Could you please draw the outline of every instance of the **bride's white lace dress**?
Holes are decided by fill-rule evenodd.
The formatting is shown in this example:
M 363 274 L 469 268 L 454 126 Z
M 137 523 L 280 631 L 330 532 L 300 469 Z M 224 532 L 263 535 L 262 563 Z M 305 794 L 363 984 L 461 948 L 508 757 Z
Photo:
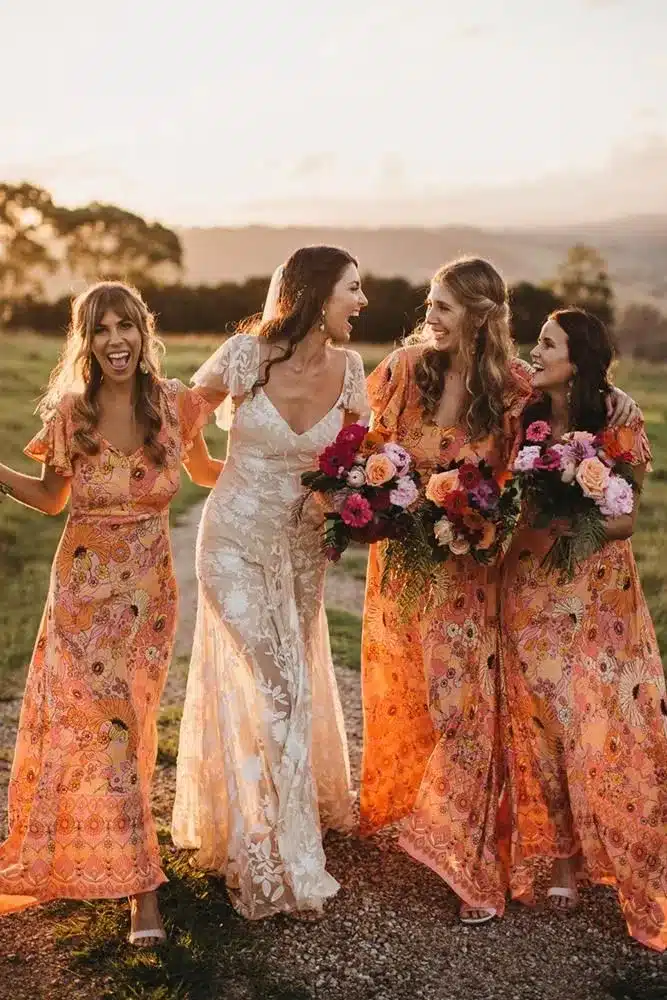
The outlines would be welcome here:
M 299 435 L 288 425 L 261 388 L 251 392 L 258 374 L 259 342 L 255 336 L 239 334 L 229 339 L 194 376 L 194 384 L 230 393 L 216 415 L 224 427 L 230 398 L 235 402 L 226 465 L 204 508 L 197 544 L 198 613 L 180 737 L 172 835 L 177 846 L 198 849 L 197 864 L 224 876 L 235 907 L 251 920 L 287 910 L 319 909 L 340 887 L 327 870 L 321 835 L 325 828 L 348 829 L 351 822 L 351 786 L 345 727 L 331 659 L 323 596 L 325 564 L 318 533 L 306 523 L 294 524 L 291 509 L 301 490 L 300 473 L 316 466 L 316 457 L 340 432 L 346 412 L 365 415 L 368 409 L 362 360 L 356 352 L 346 350 L 346 374 L 338 402 L 313 428 Z

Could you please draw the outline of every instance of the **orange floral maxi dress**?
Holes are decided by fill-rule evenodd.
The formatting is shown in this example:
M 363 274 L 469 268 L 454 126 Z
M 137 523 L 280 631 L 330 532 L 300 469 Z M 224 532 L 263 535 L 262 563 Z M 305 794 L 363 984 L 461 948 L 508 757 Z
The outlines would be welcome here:
M 26 448 L 26 454 L 71 479 L 71 511 L 53 563 L 49 592 L 27 679 L 9 788 L 9 837 L 0 847 L 0 914 L 56 898 L 114 898 L 153 890 L 164 881 L 150 805 L 150 786 L 157 750 L 156 715 L 170 660 L 175 628 L 177 594 L 169 539 L 168 506 L 179 487 L 180 462 L 211 408 L 202 397 L 173 379 L 161 382 L 162 427 L 159 439 L 166 449 L 165 465 L 157 467 L 142 448 L 128 457 L 100 438 L 100 451 L 93 456 L 73 452 L 73 397 L 65 397 L 52 418 Z
M 512 895 L 530 903 L 533 897 L 533 858 L 568 858 L 582 851 L 581 875 L 591 881 L 616 886 L 629 932 L 644 944 L 663 951 L 667 945 L 667 701 L 663 669 L 652 621 L 644 598 L 630 541 L 612 541 L 583 564 L 573 582 L 563 584 L 540 565 L 552 541 L 547 531 L 520 527 L 503 567 L 503 667 L 507 696 L 505 715 L 512 817 Z M 633 433 L 632 455 L 634 464 L 649 463 L 650 451 L 642 424 Z M 627 435 L 628 427 L 614 433 Z
M 497 817 L 502 775 L 497 704 L 498 667 L 497 598 L 496 570 L 481 566 L 468 556 L 452 558 L 439 569 L 439 589 L 407 623 L 398 608 L 395 589 L 382 590 L 383 545 L 371 546 L 363 623 L 362 668 L 364 735 L 361 799 L 361 830 L 367 834 L 401 819 L 400 845 L 411 855 L 437 872 L 467 904 L 504 910 L 505 881 L 497 855 Z M 426 424 L 413 372 L 418 350 L 412 347 L 397 350 L 372 373 L 368 381 L 375 429 L 411 452 L 422 477 L 473 450 L 500 471 L 506 466 L 520 429 L 519 416 L 532 389 L 522 362 L 514 363 L 508 384 L 503 434 L 470 444 L 463 430 Z

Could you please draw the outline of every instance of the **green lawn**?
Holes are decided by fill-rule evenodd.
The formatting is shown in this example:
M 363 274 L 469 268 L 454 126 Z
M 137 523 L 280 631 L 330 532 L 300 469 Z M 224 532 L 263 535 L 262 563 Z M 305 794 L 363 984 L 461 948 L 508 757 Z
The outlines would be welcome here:
M 29 659 L 47 588 L 51 562 L 66 517 L 45 518 L 6 499 L 0 501 L 0 579 L 3 585 L 0 606 L 0 698 L 15 693 L 22 685 L 23 671 Z M 634 542 L 644 584 L 664 656 L 667 651 L 667 366 L 622 363 L 615 381 L 634 395 L 644 409 L 655 456 L 655 473 L 647 479 L 638 530 Z M 27 472 L 36 472 L 37 466 L 21 454 L 22 448 L 40 426 L 33 410 L 60 348 L 59 340 L 27 333 L 0 337 L 0 423 L 2 446 L 0 459 Z M 167 340 L 166 372 L 185 381 L 220 341 L 214 337 L 174 337 Z M 359 624 L 336 613 L 332 622 L 333 642 L 341 662 L 355 663 L 352 652 L 358 636 Z M 183 476 L 183 487 L 173 506 L 174 518 L 205 493 Z M 224 436 L 213 426 L 206 431 L 214 454 L 224 450 Z M 369 369 L 381 359 L 384 349 L 376 345 L 362 350 Z M 354 554 L 348 570 L 354 575 L 363 575 L 362 562 Z

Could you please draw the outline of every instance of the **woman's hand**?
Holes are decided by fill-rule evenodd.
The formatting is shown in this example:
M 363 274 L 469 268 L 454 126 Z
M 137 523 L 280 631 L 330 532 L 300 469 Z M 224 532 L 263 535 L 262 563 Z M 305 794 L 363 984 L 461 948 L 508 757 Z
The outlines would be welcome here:
M 613 427 L 629 425 L 638 419 L 642 419 L 642 412 L 632 397 L 614 386 L 607 397 L 606 403 L 609 425 Z
M 321 494 L 315 493 L 311 493 L 304 503 L 302 510 L 302 517 L 304 522 L 314 530 L 318 530 L 322 528 L 327 510 L 326 504 Z
M 555 539 L 562 537 L 574 537 L 575 533 L 570 519 L 565 517 L 554 519 L 549 527 L 549 535 Z
M 213 487 L 224 466 L 224 462 L 213 458 L 210 454 L 202 431 L 200 431 L 193 440 L 191 447 L 183 461 L 183 465 L 192 481 L 202 487 Z

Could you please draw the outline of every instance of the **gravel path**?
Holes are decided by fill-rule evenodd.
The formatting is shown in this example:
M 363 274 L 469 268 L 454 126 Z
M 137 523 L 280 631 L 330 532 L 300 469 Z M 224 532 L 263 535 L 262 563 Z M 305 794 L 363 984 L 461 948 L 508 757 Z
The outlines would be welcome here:
M 584 891 L 579 911 L 568 917 L 511 904 L 504 919 L 479 928 L 465 928 L 457 921 L 457 900 L 433 873 L 415 863 L 397 848 L 393 830 L 370 839 L 329 834 L 325 843 L 330 870 L 343 886 L 339 896 L 329 904 L 324 921 L 308 925 L 283 918 L 247 925 L 247 939 L 259 944 L 267 967 L 294 986 L 286 1000 L 561 1000 L 667 1000 L 667 958 L 639 947 L 626 934 L 613 892 L 600 888 Z M 71 978 L 66 949 L 53 943 L 53 922 L 38 911 L 0 920 L 0 999 L 5 1000 L 64 999 L 97 1000 L 107 983 Z M 195 508 L 174 531 L 174 548 L 182 597 L 177 652 L 182 657 L 188 654 L 195 610 L 194 541 L 201 508 Z M 355 787 L 358 783 L 362 736 L 362 718 L 358 673 L 338 667 L 337 672 L 346 719 Z M 358 614 L 363 602 L 363 582 L 333 572 L 327 584 L 327 603 Z M 168 826 L 174 779 L 173 763 L 162 764 L 156 782 L 155 807 L 159 820 Z M 11 748 L 19 705 L 14 701 L 0 703 L 0 748 Z M 173 671 L 165 694 L 164 707 L 182 704 L 186 670 L 182 659 Z M 261 999 L 261 993 L 240 983 L 233 997 Z M 7 763 L 0 755 L 0 786 L 7 775 Z M 212 880 L 211 894 L 224 891 Z

